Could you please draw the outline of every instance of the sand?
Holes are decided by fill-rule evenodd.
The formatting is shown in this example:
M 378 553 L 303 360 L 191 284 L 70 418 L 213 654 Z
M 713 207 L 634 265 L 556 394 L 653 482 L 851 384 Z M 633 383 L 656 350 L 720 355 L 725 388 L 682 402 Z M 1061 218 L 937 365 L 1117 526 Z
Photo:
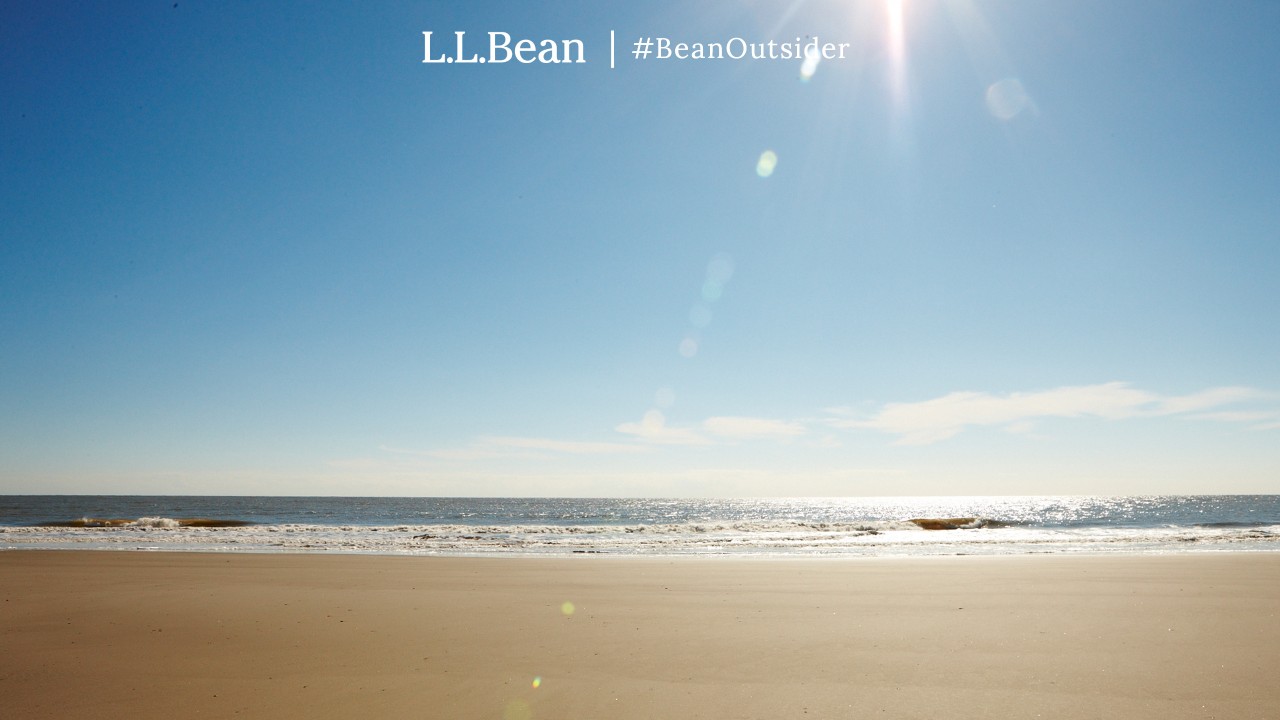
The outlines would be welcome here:
M 13 551 L 0 553 L 0 717 L 423 718 L 1280 718 L 1280 554 L 823 560 L 576 558 L 429 558 L 50 551 Z

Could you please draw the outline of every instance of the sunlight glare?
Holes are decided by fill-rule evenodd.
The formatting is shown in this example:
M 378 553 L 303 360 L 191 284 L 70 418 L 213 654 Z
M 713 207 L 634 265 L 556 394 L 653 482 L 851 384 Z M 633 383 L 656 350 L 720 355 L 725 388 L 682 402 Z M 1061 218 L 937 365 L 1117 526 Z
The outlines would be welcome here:
M 903 0 L 886 0 L 887 5 L 889 46 L 892 59 L 896 62 L 901 61 L 905 53 L 905 39 L 903 9 Z
M 890 80 L 895 103 L 901 111 L 905 99 L 906 83 L 905 74 L 906 54 L 905 39 L 904 0 L 886 0 L 886 7 L 888 24 L 887 37 L 891 75 Z

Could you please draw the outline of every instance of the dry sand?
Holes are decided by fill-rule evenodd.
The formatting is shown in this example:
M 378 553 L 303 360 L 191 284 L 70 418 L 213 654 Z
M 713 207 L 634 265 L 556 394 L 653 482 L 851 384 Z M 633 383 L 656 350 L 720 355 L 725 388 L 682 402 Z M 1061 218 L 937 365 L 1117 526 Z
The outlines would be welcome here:
M 1201 718 L 1280 719 L 1280 553 L 1148 557 L 1048 557 L 837 560 L 649 559 L 466 559 L 353 556 L 0 551 L 0 717 L 496 718 Z

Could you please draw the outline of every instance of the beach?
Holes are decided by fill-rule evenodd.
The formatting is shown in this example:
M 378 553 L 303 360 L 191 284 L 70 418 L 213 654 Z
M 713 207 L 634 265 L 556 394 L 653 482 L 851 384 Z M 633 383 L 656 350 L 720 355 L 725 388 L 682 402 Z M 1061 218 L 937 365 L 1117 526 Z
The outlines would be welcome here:
M 107 717 L 420 718 L 938 718 L 1280 718 L 1280 553 L 1222 553 L 1167 556 L 1051 556 L 833 559 L 667 558 L 429 558 L 344 555 L 33 551 L 0 552 L 1 697 L 5 718 Z

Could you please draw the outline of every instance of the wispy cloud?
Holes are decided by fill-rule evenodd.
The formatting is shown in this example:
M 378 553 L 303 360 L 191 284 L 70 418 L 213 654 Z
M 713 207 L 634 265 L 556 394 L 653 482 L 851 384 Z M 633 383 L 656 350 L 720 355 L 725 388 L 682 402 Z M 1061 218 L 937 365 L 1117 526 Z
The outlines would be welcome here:
M 378 448 L 385 452 L 445 460 L 468 461 L 504 457 L 535 451 L 542 451 L 559 454 L 584 455 L 633 454 L 647 451 L 643 446 L 629 443 L 574 441 L 534 437 L 498 436 L 480 436 L 467 445 L 461 447 L 420 450 L 400 448 L 383 445 Z
M 414 449 L 383 445 L 378 446 L 379 451 L 397 455 L 450 460 L 475 460 L 496 457 L 501 454 L 494 449 L 483 447 L 475 443 L 461 447 L 432 449 Z
M 482 444 L 498 447 L 544 450 L 577 455 L 628 454 L 646 451 L 643 447 L 632 444 L 608 442 L 569 441 L 531 437 L 492 436 L 483 436 L 477 440 Z
M 643 417 L 640 422 L 629 422 L 618 425 L 615 429 L 620 432 L 651 443 L 671 445 L 707 445 L 711 441 L 692 428 L 681 428 L 667 426 L 665 416 L 658 410 L 649 410 Z
M 627 437 L 621 442 L 569 440 L 532 436 L 481 435 L 460 446 L 417 450 L 381 445 L 382 452 L 455 462 L 521 459 L 542 461 L 569 456 L 621 456 L 656 451 L 656 447 L 696 447 L 763 442 L 798 442 L 807 447 L 839 447 L 839 441 L 829 433 L 834 429 L 871 429 L 897 436 L 895 445 L 929 445 L 952 437 L 971 427 L 997 427 L 1011 434 L 1034 434 L 1038 421 L 1054 418 L 1090 418 L 1113 421 L 1137 417 L 1177 416 L 1190 420 L 1242 423 L 1259 430 L 1280 428 L 1280 411 L 1257 403 L 1276 396 L 1248 387 L 1217 387 L 1183 395 L 1164 395 L 1139 389 L 1121 381 L 1094 385 L 1068 386 L 1039 391 L 996 394 L 981 392 L 955 392 L 923 401 L 826 408 L 824 417 L 785 420 L 750 416 L 713 416 L 691 425 L 671 425 L 660 410 L 648 410 L 640 420 L 617 424 L 613 430 Z M 1250 402 L 1252 406 L 1228 407 Z
M 639 422 L 627 422 L 616 426 L 615 431 L 631 437 L 631 442 L 611 442 L 568 440 L 541 437 L 482 435 L 461 446 L 425 449 L 413 449 L 383 445 L 379 447 L 380 451 L 393 454 L 459 462 L 516 458 L 545 459 L 559 455 L 581 456 L 588 455 L 628 455 L 652 451 L 654 445 L 684 446 L 704 446 L 728 441 L 750 439 L 788 438 L 804 434 L 806 430 L 802 423 L 749 417 L 712 417 L 695 427 L 674 427 L 667 424 L 665 416 L 659 410 L 649 410 Z
M 1237 411 L 1224 411 L 1193 414 L 1186 416 L 1190 419 L 1235 423 L 1262 423 L 1280 420 L 1280 415 L 1272 411 L 1261 411 L 1239 410 Z
M 954 392 L 941 397 L 914 403 L 889 403 L 867 419 L 837 418 L 829 422 L 836 427 L 874 429 L 898 435 L 898 444 L 920 445 L 934 443 L 954 436 L 969 426 L 1002 426 L 1014 432 L 1024 432 L 1032 421 L 1047 418 L 1095 418 L 1111 420 L 1145 416 L 1162 416 L 1192 413 L 1265 396 L 1260 391 L 1241 387 L 1221 387 L 1181 396 L 1165 396 L 1133 388 L 1121 381 L 1095 385 L 1064 387 L 1041 391 L 996 395 L 980 392 Z
M 1280 429 L 1280 410 L 1231 410 L 1197 413 L 1185 416 L 1189 419 L 1231 423 L 1248 424 L 1251 430 L 1273 430 Z
M 709 418 L 703 421 L 702 426 L 706 432 L 720 437 L 734 439 L 773 438 L 787 438 L 805 434 L 806 429 L 801 423 L 761 418 L 732 416 L 719 416 Z
M 800 422 L 741 416 L 718 416 L 707 418 L 697 427 L 676 427 L 667 424 L 665 416 L 659 410 L 649 410 L 640 421 L 624 423 L 615 427 L 617 431 L 650 443 L 670 445 L 709 445 L 729 441 L 764 439 L 785 439 L 806 434 L 806 427 Z
M 1198 411 L 1244 401 L 1259 399 L 1267 395 L 1259 390 L 1245 387 L 1231 386 L 1227 387 L 1212 388 L 1188 395 L 1165 398 L 1161 399 L 1155 414 L 1177 414 Z

